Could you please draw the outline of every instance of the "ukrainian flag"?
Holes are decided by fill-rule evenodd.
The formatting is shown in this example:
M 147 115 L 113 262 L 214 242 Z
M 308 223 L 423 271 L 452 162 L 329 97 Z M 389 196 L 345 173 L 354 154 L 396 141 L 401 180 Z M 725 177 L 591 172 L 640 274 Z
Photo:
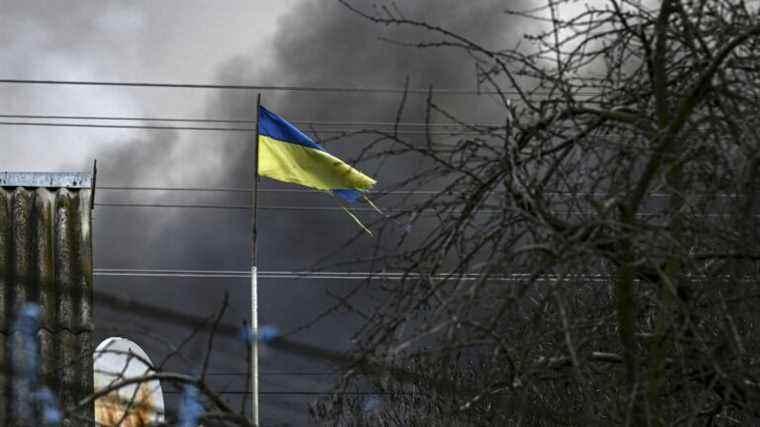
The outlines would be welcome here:
M 285 182 L 297 184 L 323 191 L 329 191 L 349 202 L 355 202 L 366 191 L 373 187 L 376 181 L 332 155 L 289 122 L 260 106 L 259 113 L 258 161 L 259 175 Z

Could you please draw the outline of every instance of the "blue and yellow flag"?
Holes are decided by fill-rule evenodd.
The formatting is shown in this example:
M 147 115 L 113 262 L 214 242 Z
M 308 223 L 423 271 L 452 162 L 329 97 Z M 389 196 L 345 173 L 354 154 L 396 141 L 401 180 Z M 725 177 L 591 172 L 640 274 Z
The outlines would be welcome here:
M 366 191 L 373 187 L 376 181 L 332 155 L 289 122 L 261 106 L 259 112 L 258 160 L 259 175 L 324 191 L 329 191 L 349 202 L 354 202 Z

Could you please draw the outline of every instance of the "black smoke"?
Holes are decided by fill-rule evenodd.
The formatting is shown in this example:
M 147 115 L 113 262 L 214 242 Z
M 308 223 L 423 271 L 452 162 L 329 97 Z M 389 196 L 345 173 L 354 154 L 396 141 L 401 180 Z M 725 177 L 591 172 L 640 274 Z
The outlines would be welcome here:
M 274 56 L 252 51 L 221 64 L 215 80 L 219 83 L 327 87 L 383 88 L 390 87 L 437 88 L 477 89 L 474 61 L 460 48 L 410 48 L 383 41 L 381 37 L 406 42 L 440 40 L 435 34 L 408 27 L 381 27 L 360 17 L 336 1 L 303 1 L 278 20 L 278 30 L 271 44 Z M 43 153 L 19 145 L 16 152 L 23 153 L 8 168 L 37 169 L 35 155 L 49 160 L 47 169 L 88 170 L 93 158 L 98 158 L 100 185 L 231 187 L 251 186 L 251 133 L 238 132 L 146 131 L 142 132 L 72 131 L 55 129 L 40 133 L 60 147 Z M 97 268 L 150 268 L 247 270 L 250 266 L 250 212 L 241 210 L 130 208 L 97 207 L 94 214 L 95 264 Z M 11 11 L 3 7 L 0 54 L 2 75 L 32 78 L 81 78 L 120 75 L 117 64 L 92 63 L 92 54 L 103 49 L 122 52 L 129 61 L 157 57 L 148 45 L 126 46 L 98 38 L 98 25 L 130 27 L 144 25 L 139 8 L 123 13 L 93 2 L 62 17 L 54 7 L 41 8 L 27 2 L 15 2 Z M 321 193 L 261 193 L 259 217 L 259 266 L 261 270 L 304 270 L 338 249 L 359 230 L 342 211 L 287 210 L 283 207 L 336 207 L 335 201 Z M 249 283 L 246 279 L 156 278 L 96 278 L 96 290 L 207 317 L 219 308 L 225 290 L 231 297 L 225 323 L 241 323 L 250 317 Z M 530 7 L 533 2 L 421 0 L 410 2 L 353 2 L 358 9 L 381 14 L 385 5 L 392 13 L 437 25 L 493 49 L 516 44 L 524 30 L 502 13 L 504 8 Z M 184 111 L 198 96 L 157 91 L 123 92 L 65 88 L 51 89 L 2 88 L 3 106 L 14 111 L 38 111 L 43 104 L 51 112 L 119 114 L 125 103 L 164 116 Z M 395 120 L 401 94 L 383 94 L 281 91 L 262 91 L 264 105 L 291 120 L 327 122 L 386 122 Z M 336 302 L 332 295 L 345 295 L 358 283 L 332 280 L 264 280 L 260 282 L 260 321 L 287 331 L 306 323 Z M 158 363 L 191 331 L 132 313 L 115 312 L 97 304 L 95 312 L 98 338 L 121 334 L 142 345 Z M 266 392 L 315 392 L 328 390 L 334 377 L 326 374 L 333 368 L 295 356 L 272 353 L 265 349 L 262 354 L 262 390 Z M 99 202 L 248 204 L 251 196 L 245 193 L 149 192 L 98 191 Z M 210 368 L 215 387 L 239 393 L 245 389 L 245 378 L 234 374 L 246 371 L 243 341 L 220 338 Z M 352 335 L 362 319 L 353 313 L 339 310 L 293 337 L 334 349 L 350 349 Z M 204 114 L 213 118 L 253 119 L 256 92 L 221 90 L 208 93 Z M 504 122 L 497 101 L 486 96 L 436 96 L 435 101 L 466 119 L 481 122 Z M 306 404 L 314 395 L 263 395 L 264 423 L 288 422 L 296 426 L 307 423 Z M 378 178 L 380 190 L 415 172 L 416 159 L 400 159 L 396 161 L 363 163 L 358 166 Z M 167 368 L 190 373 L 199 369 L 208 335 L 200 334 Z M 326 261 L 322 265 L 351 261 L 369 253 L 375 242 L 363 235 L 357 244 Z M 367 138 L 356 138 L 326 144 L 329 151 L 348 160 L 356 158 Z M 410 95 L 402 121 L 424 121 L 424 95 Z M 263 190 L 294 188 L 262 179 Z M 354 303 L 370 307 L 372 295 L 359 294 Z M 238 404 L 242 394 L 226 394 L 228 401 Z M 376 218 L 370 213 L 360 214 L 367 223 Z M 70 100 L 79 98 L 90 100 L 84 106 Z M 6 136 L 27 136 L 17 129 Z M 97 150 L 88 149 L 90 141 L 98 141 Z M 174 103 L 169 113 L 158 107 Z M 366 266 L 340 266 L 360 270 Z M 315 133 L 318 139 L 331 135 Z
M 279 20 L 279 29 L 273 42 L 276 52 L 272 63 L 258 64 L 256 54 L 230 60 L 220 69 L 218 80 L 223 82 L 248 81 L 270 85 L 310 87 L 400 88 L 407 82 L 411 88 L 436 88 L 477 89 L 474 61 L 464 51 L 454 48 L 418 49 L 380 40 L 384 38 L 404 42 L 435 41 L 442 37 L 411 27 L 382 27 L 362 18 L 337 2 L 308 1 L 301 4 Z M 261 270 L 297 270 L 310 267 L 324 256 L 340 248 L 358 229 L 342 212 L 266 210 L 259 212 Z M 382 6 L 391 7 L 391 13 L 426 22 L 462 35 L 488 48 L 515 44 L 523 29 L 515 26 L 503 13 L 504 3 L 495 1 L 464 2 L 429 0 L 399 4 L 356 2 L 355 6 L 371 13 L 383 13 Z M 292 121 L 341 122 L 389 122 L 395 119 L 402 96 L 398 94 L 341 93 L 316 91 L 262 91 L 263 104 Z M 261 282 L 260 319 L 288 330 L 302 324 L 337 302 L 333 296 L 347 294 L 357 284 L 314 280 Z M 263 391 L 329 391 L 333 376 L 268 376 L 265 372 L 326 371 L 333 368 L 301 358 L 276 355 L 262 359 Z M 335 349 L 350 349 L 350 337 L 361 323 L 361 317 L 339 310 L 293 338 Z M 473 96 L 436 96 L 434 101 L 470 122 L 504 122 L 503 112 L 492 97 Z M 210 99 L 207 114 L 238 118 L 252 118 L 255 107 L 255 92 L 223 92 Z M 315 396 L 264 396 L 262 396 L 264 420 L 288 419 L 297 423 L 305 422 L 305 404 Z M 419 165 L 419 159 L 397 159 L 393 161 L 361 163 L 359 167 L 373 174 L 379 181 L 379 189 L 386 188 L 412 174 Z M 329 196 L 318 194 L 262 193 L 262 206 L 336 206 Z M 353 160 L 370 140 L 357 137 L 326 144 L 329 151 L 341 157 Z M 322 264 L 329 265 L 369 255 L 375 242 L 367 237 Z M 420 122 L 425 120 L 425 95 L 409 95 L 402 121 Z M 241 185 L 250 182 L 250 154 L 236 153 L 224 174 L 247 177 Z M 371 309 L 374 295 L 368 290 L 360 293 L 351 301 L 364 309 Z M 263 189 L 290 188 L 264 179 Z M 363 270 L 366 264 L 339 268 Z M 515 9 L 531 2 L 509 5 Z M 316 134 L 317 138 L 330 138 L 329 134 Z M 367 214 L 362 217 L 371 222 L 373 215 Z M 279 404 L 293 410 L 288 413 Z

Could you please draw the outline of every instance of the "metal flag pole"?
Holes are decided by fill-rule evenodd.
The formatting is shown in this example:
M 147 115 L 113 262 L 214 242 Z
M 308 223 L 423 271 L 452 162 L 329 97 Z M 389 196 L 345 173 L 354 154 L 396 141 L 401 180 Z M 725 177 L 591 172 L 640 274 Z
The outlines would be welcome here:
M 252 150 L 253 162 L 252 189 L 252 200 L 251 229 L 252 233 L 251 286 L 251 332 L 252 336 L 251 343 L 251 380 L 252 414 L 253 425 L 259 427 L 259 380 L 258 357 L 258 320 L 257 259 L 257 205 L 259 176 L 258 172 L 259 168 L 258 156 L 259 136 L 259 114 L 261 102 L 261 93 L 257 94 L 256 107 L 255 132 Z

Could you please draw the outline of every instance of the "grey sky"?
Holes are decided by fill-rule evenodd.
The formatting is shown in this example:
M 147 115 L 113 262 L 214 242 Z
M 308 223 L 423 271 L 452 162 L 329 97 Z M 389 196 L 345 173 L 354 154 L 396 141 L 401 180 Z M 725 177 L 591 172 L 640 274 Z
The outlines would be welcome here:
M 0 5 L 0 75 L 14 78 L 131 81 L 160 81 L 209 82 L 215 80 L 219 67 L 230 58 L 255 52 L 262 62 L 270 60 L 273 53 L 271 40 L 279 17 L 295 4 L 294 0 L 266 1 L 228 1 L 211 3 L 203 1 L 78 1 L 74 2 L 1 0 Z M 172 92 L 91 88 L 22 87 L 0 86 L 0 106 L 3 112 L 42 114 L 137 115 L 165 115 L 188 116 L 203 114 L 207 93 Z M 6 149 L 16 155 L 0 157 L 0 169 L 52 169 L 84 166 L 83 158 L 94 156 L 93 142 L 99 145 L 111 144 L 141 132 L 84 132 L 67 129 L 4 128 L 0 130 Z M 56 139 L 43 147 L 48 155 L 41 155 L 39 143 L 28 143 L 27 139 Z M 238 76 L 236 82 L 255 81 L 255 75 Z
M 107 80 L 137 80 L 170 81 L 181 79 L 192 81 L 211 81 L 220 63 L 232 56 L 255 51 L 265 59 L 271 56 L 271 38 L 280 16 L 295 4 L 296 0 L 260 1 L 227 1 L 219 2 L 166 0 L 158 2 L 148 1 L 92 1 L 62 2 L 33 0 L 29 1 L 4 1 L 0 2 L 2 10 L 0 36 L 3 45 L 1 69 L 4 75 L 22 72 L 32 78 L 47 78 L 52 73 L 60 79 L 100 78 Z

